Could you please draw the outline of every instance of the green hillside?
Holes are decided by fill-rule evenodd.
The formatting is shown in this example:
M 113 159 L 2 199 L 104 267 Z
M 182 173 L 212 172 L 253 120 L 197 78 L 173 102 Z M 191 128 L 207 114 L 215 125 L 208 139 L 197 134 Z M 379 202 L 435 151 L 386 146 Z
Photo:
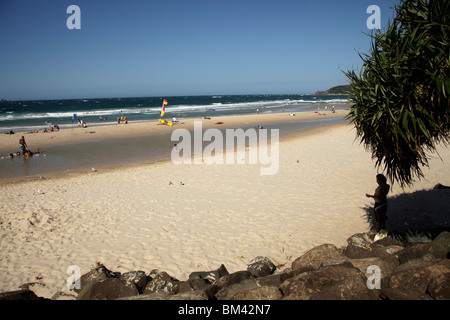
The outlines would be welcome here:
M 329 95 L 340 94 L 345 95 L 349 91 L 351 86 L 349 85 L 340 85 L 331 88 L 325 91 L 318 91 L 314 94 L 319 95 Z

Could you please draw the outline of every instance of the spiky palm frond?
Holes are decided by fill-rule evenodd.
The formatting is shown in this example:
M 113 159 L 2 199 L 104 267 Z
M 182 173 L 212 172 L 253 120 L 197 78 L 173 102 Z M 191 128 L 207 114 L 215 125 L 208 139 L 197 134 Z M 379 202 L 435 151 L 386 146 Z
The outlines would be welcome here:
M 436 144 L 442 143 L 447 145 L 450 141 L 449 118 L 450 102 L 450 1 L 430 0 L 405 1 L 395 8 L 396 15 L 392 23 L 388 25 L 385 31 L 372 34 L 372 46 L 369 54 L 360 54 L 363 66 L 358 75 L 355 71 L 344 72 L 352 86 L 348 96 L 353 104 L 347 117 L 355 126 L 357 135 L 366 148 L 371 151 L 377 167 L 383 167 L 392 182 L 396 181 L 402 186 L 413 184 L 414 176 L 423 177 L 422 166 L 428 166 L 429 154 L 436 150 Z

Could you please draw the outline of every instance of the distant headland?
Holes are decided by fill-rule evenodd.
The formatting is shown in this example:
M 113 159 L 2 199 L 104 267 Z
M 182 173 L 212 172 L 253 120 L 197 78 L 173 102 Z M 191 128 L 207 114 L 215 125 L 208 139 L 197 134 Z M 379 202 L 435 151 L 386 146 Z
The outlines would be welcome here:
M 351 85 L 340 85 L 331 88 L 325 91 L 318 91 L 314 94 L 319 95 L 344 95 L 348 93 L 350 91 Z

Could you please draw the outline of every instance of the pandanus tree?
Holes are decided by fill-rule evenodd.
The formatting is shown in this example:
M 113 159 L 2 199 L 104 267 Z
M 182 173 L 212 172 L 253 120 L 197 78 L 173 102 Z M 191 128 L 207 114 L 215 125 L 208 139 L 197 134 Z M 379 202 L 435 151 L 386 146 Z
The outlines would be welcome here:
M 359 54 L 363 62 L 362 67 L 358 73 L 354 71 L 344 72 L 349 80 L 351 87 L 348 95 L 352 105 L 347 117 L 356 128 L 357 138 L 372 154 L 376 167 L 382 167 L 391 181 L 395 181 L 403 187 L 413 184 L 415 178 L 423 178 L 422 167 L 428 167 L 430 155 L 436 152 L 437 145 L 449 146 L 450 138 L 449 124 L 450 96 L 450 47 L 449 43 L 450 27 L 450 0 L 406 0 L 395 7 L 395 18 L 382 30 L 378 30 L 370 34 L 371 40 L 371 48 L 368 54 Z

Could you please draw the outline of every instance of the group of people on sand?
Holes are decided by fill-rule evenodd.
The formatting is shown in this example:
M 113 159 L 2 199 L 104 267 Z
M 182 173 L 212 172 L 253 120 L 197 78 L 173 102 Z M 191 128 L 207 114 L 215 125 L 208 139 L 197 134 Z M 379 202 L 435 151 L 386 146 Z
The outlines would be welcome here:
M 22 157 L 27 158 L 34 156 L 40 156 L 38 155 L 46 156 L 46 154 L 42 154 L 42 150 L 39 148 L 37 152 L 33 152 L 30 150 L 26 150 L 23 154 L 23 156 L 19 151 L 15 153 L 10 153 L 6 156 L 0 157 L 0 159 L 4 159 L 7 158 L 11 159 L 15 157 L 18 158 Z
M 17 151 L 16 153 L 10 153 L 5 157 L 0 157 L 0 159 L 8 158 L 12 158 L 16 157 L 19 158 L 21 157 L 28 158 L 34 155 L 38 155 L 42 154 L 42 151 L 39 147 L 37 151 L 38 152 L 33 152 L 30 150 L 29 150 L 26 142 L 24 136 L 22 136 L 19 141 L 21 151 Z M 44 153 L 43 156 L 46 156 Z
M 87 123 L 81 119 L 79 117 L 78 122 L 78 127 L 87 128 Z
M 326 114 L 321 112 L 320 110 L 320 106 L 319 106 L 317 111 L 314 113 L 318 113 L 318 115 L 326 115 Z M 335 112 L 335 108 L 336 107 L 332 106 L 331 111 L 331 113 L 335 113 L 336 111 Z M 328 111 L 328 106 L 325 106 L 324 110 L 327 111 Z
M 117 118 L 117 122 L 118 124 L 123 123 L 128 124 L 127 117 L 125 116 L 121 116 Z
M 33 133 L 46 132 L 52 132 L 59 131 L 60 129 L 58 125 L 56 124 L 55 124 L 52 126 L 47 127 L 49 128 L 45 128 L 41 130 L 37 130 L 39 129 L 33 131 L 25 132 L 25 133 L 29 134 Z
M 22 136 L 19 141 L 20 146 L 22 151 L 22 155 L 26 158 L 30 157 L 34 155 L 41 154 L 42 152 L 43 151 L 39 148 L 37 152 L 32 152 L 31 150 L 27 149 L 28 147 L 26 142 L 24 136 Z M 16 156 L 20 156 L 20 152 L 18 152 L 17 151 Z

